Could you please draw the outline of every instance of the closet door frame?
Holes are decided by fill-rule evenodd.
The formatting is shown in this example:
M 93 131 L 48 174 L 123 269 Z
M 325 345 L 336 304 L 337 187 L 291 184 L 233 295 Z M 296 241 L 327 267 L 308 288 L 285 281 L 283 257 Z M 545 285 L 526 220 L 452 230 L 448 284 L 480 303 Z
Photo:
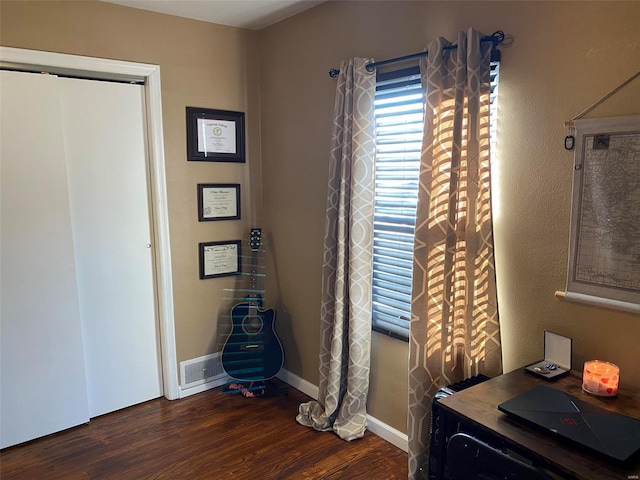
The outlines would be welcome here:
M 155 65 L 96 58 L 6 47 L 0 47 L 0 64 L 5 67 L 23 71 L 48 72 L 52 74 L 71 75 L 88 78 L 144 82 L 144 89 L 149 153 L 150 181 L 150 194 L 152 209 L 152 233 L 154 240 L 154 257 L 156 272 L 156 287 L 158 302 L 158 315 L 160 334 L 160 345 L 164 395 L 168 400 L 180 399 L 175 336 L 173 294 L 165 167 L 161 102 L 160 67 Z

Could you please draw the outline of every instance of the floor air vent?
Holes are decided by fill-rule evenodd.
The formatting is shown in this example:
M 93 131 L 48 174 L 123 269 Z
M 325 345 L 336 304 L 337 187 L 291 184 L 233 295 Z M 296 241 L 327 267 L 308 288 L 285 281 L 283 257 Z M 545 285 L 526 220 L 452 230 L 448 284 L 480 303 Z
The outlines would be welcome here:
M 181 362 L 181 388 L 186 389 L 207 383 L 226 376 L 220 361 L 220 353 L 216 353 Z

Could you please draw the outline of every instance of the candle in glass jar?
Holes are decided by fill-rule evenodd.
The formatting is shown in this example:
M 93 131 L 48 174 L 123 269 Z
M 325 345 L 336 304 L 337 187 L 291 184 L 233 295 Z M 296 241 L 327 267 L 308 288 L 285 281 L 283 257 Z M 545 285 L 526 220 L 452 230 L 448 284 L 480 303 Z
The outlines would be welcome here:
M 619 367 L 611 363 L 597 360 L 584 362 L 583 383 L 582 387 L 585 392 L 600 396 L 616 396 L 618 392 L 619 376 Z

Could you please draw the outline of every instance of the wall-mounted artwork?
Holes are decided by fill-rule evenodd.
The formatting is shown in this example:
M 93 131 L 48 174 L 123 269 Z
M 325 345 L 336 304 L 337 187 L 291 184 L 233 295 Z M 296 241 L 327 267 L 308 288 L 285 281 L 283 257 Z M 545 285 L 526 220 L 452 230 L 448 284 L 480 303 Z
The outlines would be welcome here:
M 575 121 L 576 141 L 568 273 L 566 299 L 634 312 L 640 312 L 640 209 L 640 164 L 637 160 L 640 156 L 640 115 L 633 116 L 584 119 Z
M 198 184 L 198 217 L 199 221 L 237 220 L 241 218 L 241 205 L 240 184 Z
M 241 262 L 241 240 L 235 240 L 233 241 L 223 241 L 199 243 L 199 261 L 200 279 L 207 279 L 240 274 L 242 269 Z
M 244 124 L 245 114 L 240 112 L 190 107 L 186 107 L 187 136 L 187 160 L 192 161 L 223 162 L 245 162 L 245 128 Z

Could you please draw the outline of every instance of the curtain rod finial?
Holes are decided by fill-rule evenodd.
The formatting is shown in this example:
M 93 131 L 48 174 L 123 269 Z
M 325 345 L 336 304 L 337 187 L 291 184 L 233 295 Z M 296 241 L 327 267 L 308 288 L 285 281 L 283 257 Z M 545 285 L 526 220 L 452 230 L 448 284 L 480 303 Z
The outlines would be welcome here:
M 340 71 L 341 70 L 333 68 L 329 70 L 329 75 L 331 78 L 335 78 L 339 75 Z
M 493 37 L 496 44 L 502 43 L 504 41 L 506 37 L 505 33 L 501 30 L 497 30 L 490 36 Z

